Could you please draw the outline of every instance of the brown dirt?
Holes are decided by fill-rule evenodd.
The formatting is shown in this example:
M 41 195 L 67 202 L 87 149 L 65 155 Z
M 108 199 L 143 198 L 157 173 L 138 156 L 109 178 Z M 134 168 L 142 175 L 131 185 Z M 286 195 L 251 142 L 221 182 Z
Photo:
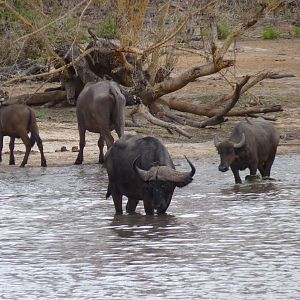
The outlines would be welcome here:
M 246 95 L 241 98 L 239 105 L 243 106 L 255 101 L 265 104 L 282 104 L 284 112 L 270 114 L 278 119 L 274 124 L 280 132 L 282 137 L 278 150 L 279 154 L 300 152 L 300 50 L 300 39 L 282 39 L 274 41 L 265 41 L 261 40 L 251 41 L 243 41 L 238 44 L 237 62 L 236 67 L 218 74 L 196 80 L 184 88 L 168 96 L 204 104 L 223 94 L 230 92 L 230 87 L 224 78 L 231 80 L 233 74 L 239 76 L 255 74 L 263 70 L 270 70 L 285 73 L 292 73 L 297 77 L 274 80 L 266 80 L 256 86 Z M 68 165 L 74 163 L 77 153 L 69 150 L 74 146 L 78 146 L 78 134 L 74 108 L 57 108 L 49 109 L 35 108 L 38 120 L 41 136 L 44 142 L 45 154 L 49 165 Z M 195 158 L 217 155 L 212 140 L 215 133 L 223 137 L 227 136 L 232 128 L 241 118 L 230 118 L 230 120 L 222 125 L 203 129 L 184 127 L 193 137 L 188 139 L 176 133 L 172 135 L 164 129 L 148 124 L 143 127 L 126 128 L 127 133 L 136 133 L 158 137 L 164 142 L 174 158 L 180 158 L 184 155 Z M 98 159 L 97 134 L 88 133 L 85 151 L 85 163 L 96 163 Z M 179 59 L 175 73 L 179 73 L 190 66 L 204 63 L 198 55 L 185 54 Z M 11 95 L 34 92 L 41 85 L 38 83 L 27 83 L 10 88 Z M 38 166 L 40 162 L 40 157 L 35 145 L 27 165 Z M 16 163 L 20 164 L 23 156 L 24 146 L 19 140 L 16 146 Z M 2 166 L 8 164 L 8 137 L 4 138 L 4 153 Z M 62 146 L 66 146 L 68 152 L 57 152 Z M 233 58 L 233 53 L 229 53 L 229 57 Z M 204 120 L 202 116 L 197 120 Z M 43 85 L 43 89 L 49 85 Z

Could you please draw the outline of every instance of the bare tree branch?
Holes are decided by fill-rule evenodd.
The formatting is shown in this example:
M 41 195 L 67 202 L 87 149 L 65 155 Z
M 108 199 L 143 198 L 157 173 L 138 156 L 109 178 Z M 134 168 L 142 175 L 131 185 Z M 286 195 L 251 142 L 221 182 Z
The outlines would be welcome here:
M 93 47 L 91 48 L 90 48 L 84 52 L 71 62 L 57 69 L 53 70 L 49 72 L 42 73 L 28 76 L 21 76 L 13 78 L 4 82 L 3 85 L 7 85 L 11 84 L 15 82 L 21 82 L 19 81 L 29 80 L 52 76 L 56 75 L 62 72 L 67 68 L 73 66 L 80 60 L 94 51 L 98 47 Z
M 224 116 L 229 114 L 228 113 L 235 105 L 239 99 L 241 94 L 241 90 L 244 85 L 249 81 L 250 77 L 248 75 L 243 78 L 241 82 L 236 84 L 236 87 L 231 102 L 227 104 L 224 108 L 222 108 L 217 112 L 216 112 L 214 116 L 202 122 L 201 127 L 201 128 L 205 127 L 209 125 L 216 125 L 225 122 L 225 120 Z
M 238 36 L 242 34 L 248 29 L 256 24 L 259 19 L 263 16 L 263 13 L 267 6 L 264 3 L 261 7 L 261 8 L 257 14 L 249 21 L 248 22 L 243 24 L 239 27 L 234 30 L 233 31 L 225 40 L 222 47 L 218 49 L 215 51 L 214 60 L 217 61 L 223 58 L 230 46 Z
M 191 138 L 191 135 L 190 135 L 185 131 L 181 129 L 174 124 L 166 122 L 156 118 L 150 113 L 148 108 L 144 105 L 140 103 L 137 109 L 137 113 L 139 113 L 143 115 L 147 120 L 153 124 L 163 127 L 167 129 L 176 131 L 177 132 L 186 137 Z

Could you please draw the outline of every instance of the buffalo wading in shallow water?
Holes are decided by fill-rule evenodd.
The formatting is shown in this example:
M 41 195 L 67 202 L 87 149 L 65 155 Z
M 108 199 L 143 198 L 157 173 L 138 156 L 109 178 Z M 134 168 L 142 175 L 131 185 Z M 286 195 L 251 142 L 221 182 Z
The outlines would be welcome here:
M 182 172 L 175 170 L 173 162 L 168 152 L 164 146 L 158 139 L 151 137 L 143 137 L 136 135 L 124 135 L 117 141 L 113 145 L 108 151 L 105 157 L 105 163 L 107 170 L 109 181 L 106 198 L 112 195 L 115 208 L 117 214 L 122 214 L 122 196 L 125 195 L 128 199 L 126 210 L 129 213 L 134 213 L 139 200 L 143 200 L 144 204 L 144 208 L 147 215 L 152 215 L 155 209 L 158 214 L 165 213 L 170 203 L 175 187 L 183 187 L 192 182 L 195 172 L 195 168 L 191 162 L 187 159 L 191 168 L 191 172 Z
M 46 161 L 43 150 L 43 146 L 41 138 L 40 138 L 35 115 L 34 111 L 26 105 L 22 104 L 12 104 L 8 105 L 2 104 L 1 106 L 1 102 L 4 103 L 5 94 L 0 90 L 0 96 L 1 100 L 0 105 L 0 163 L 2 160 L 3 138 L 5 136 L 10 136 L 10 141 L 9 145 L 10 153 L 9 165 L 15 165 L 14 151 L 15 139 L 17 138 L 21 138 L 26 147 L 26 151 L 22 162 L 20 166 L 24 167 L 27 163 L 30 151 L 36 141 L 38 147 L 41 154 L 41 166 L 45 167 L 47 166 Z M 29 131 L 31 133 L 31 137 L 27 136 Z
M 214 140 L 215 146 L 220 156 L 221 162 L 218 168 L 220 172 L 226 172 L 230 167 L 233 173 L 235 179 L 235 183 L 242 183 L 241 179 L 239 175 L 239 170 L 244 170 L 249 167 L 250 171 L 250 178 L 255 176 L 258 169 L 263 179 L 269 178 L 270 176 L 271 167 L 274 161 L 279 141 L 279 134 L 272 124 L 272 123 L 261 118 L 249 121 L 249 120 L 240 122 L 234 127 L 229 139 L 220 142 L 216 136 Z
M 85 136 L 86 130 L 91 132 L 100 134 L 98 145 L 100 153 L 99 156 L 99 163 L 104 163 L 104 154 L 103 150 L 105 141 L 108 150 L 112 145 L 114 140 L 111 134 L 111 130 L 115 130 L 119 138 L 124 134 L 125 120 L 125 105 L 133 105 L 139 103 L 139 101 L 136 97 L 125 91 L 123 87 L 112 81 L 102 81 L 95 83 L 88 83 L 84 88 L 78 97 L 76 110 L 80 140 L 79 144 L 80 148 L 75 164 L 82 164 L 83 160 L 83 152 L 85 145 Z

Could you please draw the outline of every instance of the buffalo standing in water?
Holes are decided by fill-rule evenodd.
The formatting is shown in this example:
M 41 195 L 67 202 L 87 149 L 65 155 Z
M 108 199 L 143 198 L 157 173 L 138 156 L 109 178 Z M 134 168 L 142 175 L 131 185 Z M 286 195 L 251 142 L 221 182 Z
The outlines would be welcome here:
M 193 179 L 195 168 L 187 158 L 187 160 L 191 168 L 191 172 L 184 172 L 176 171 L 170 155 L 162 143 L 154 137 L 143 137 L 136 135 L 124 135 L 122 138 L 115 142 L 106 155 L 105 160 L 109 181 L 106 198 L 112 195 L 117 215 L 122 213 L 122 196 L 124 195 L 128 197 L 126 208 L 127 213 L 134 213 L 139 200 L 143 200 L 144 204 L 144 208 L 147 215 L 153 214 L 155 208 L 158 214 L 165 213 L 170 203 L 175 187 L 183 187 L 189 184 Z
M 26 147 L 26 151 L 22 162 L 20 166 L 24 167 L 27 163 L 30 151 L 36 141 L 38 147 L 41 154 L 41 166 L 45 167 L 47 166 L 46 161 L 43 150 L 43 146 L 41 138 L 40 138 L 35 115 L 33 110 L 26 105 L 22 104 L 11 104 L 5 105 L 0 103 L 0 163 L 2 160 L 3 138 L 5 136 L 10 136 L 10 141 L 9 145 L 10 153 L 9 165 L 15 165 L 14 150 L 15 138 L 21 138 Z M 2 103 L 4 102 L 6 95 L 1 91 L 1 97 Z M 28 132 L 32 133 L 29 139 Z
M 271 167 L 275 158 L 277 148 L 279 141 L 279 134 L 270 122 L 265 120 L 262 118 L 257 118 L 259 119 L 248 121 L 250 120 L 243 121 L 239 123 L 234 127 L 229 139 L 221 142 L 215 137 L 214 142 L 221 159 L 221 162 L 218 168 L 220 172 L 226 172 L 230 167 L 233 173 L 235 179 L 235 183 L 242 183 L 241 179 L 239 175 L 239 170 L 250 169 L 250 177 L 255 176 L 258 169 L 262 177 L 266 178 L 270 177 Z
M 125 120 L 125 105 L 133 105 L 139 103 L 139 99 L 129 93 L 122 87 L 115 82 L 111 81 L 103 81 L 95 83 L 87 83 L 77 99 L 77 106 L 76 110 L 80 140 L 80 149 L 75 164 L 82 164 L 83 160 L 83 150 L 85 146 L 85 136 L 86 130 L 95 133 L 100 133 L 98 144 L 100 153 L 99 156 L 99 163 L 104 163 L 104 154 L 103 149 L 105 140 L 108 149 L 113 145 L 114 140 L 111 134 L 111 130 L 115 130 L 119 138 L 124 134 Z

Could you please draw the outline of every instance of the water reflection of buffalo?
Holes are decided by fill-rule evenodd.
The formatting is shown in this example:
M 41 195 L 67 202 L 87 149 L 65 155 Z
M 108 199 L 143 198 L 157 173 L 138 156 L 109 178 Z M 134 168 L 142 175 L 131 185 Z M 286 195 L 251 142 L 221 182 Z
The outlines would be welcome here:
M 46 161 L 43 150 L 43 146 L 42 141 L 40 137 L 35 115 L 34 111 L 28 106 L 24 104 L 13 104 L 1 105 L 1 102 L 5 102 L 6 94 L 0 89 L 0 162 L 2 161 L 2 157 L 3 139 L 4 136 L 10 136 L 10 141 L 9 146 L 10 152 L 9 165 L 15 165 L 14 148 L 16 138 L 21 138 L 26 147 L 26 151 L 22 162 L 20 166 L 23 167 L 27 164 L 28 159 L 31 149 L 36 142 L 38 147 L 41 154 L 41 166 L 46 167 Z M 27 136 L 29 131 L 31 133 L 31 137 Z
M 170 235 L 172 228 L 176 232 L 180 223 L 178 219 L 174 216 L 169 214 L 153 215 L 146 215 L 137 214 L 133 215 L 115 215 L 110 225 L 110 229 L 117 233 L 118 236 L 122 238 L 131 238 L 136 237 L 146 239 L 156 240 L 160 240 L 164 237 Z
M 102 81 L 95 83 L 88 83 L 84 88 L 78 97 L 76 110 L 80 140 L 79 144 L 80 148 L 75 164 L 82 164 L 83 160 L 83 152 L 85 145 L 85 136 L 86 130 L 95 133 L 100 133 L 98 145 L 100 151 L 99 158 L 99 163 L 103 163 L 104 159 L 103 147 L 105 140 L 107 148 L 111 147 L 114 141 L 110 131 L 115 130 L 119 138 L 124 134 L 125 118 L 125 105 L 133 105 L 138 103 L 139 99 L 129 93 L 115 82 L 111 81 Z
M 233 173 L 235 179 L 235 183 L 242 183 L 241 179 L 239 175 L 239 170 L 250 169 L 250 176 L 256 176 L 257 168 L 263 178 L 268 178 L 270 175 L 271 167 L 273 163 L 279 141 L 279 135 L 277 131 L 271 123 L 261 118 L 249 121 L 248 120 L 238 123 L 234 128 L 229 139 L 220 142 L 216 136 L 214 142 L 219 154 L 220 154 L 221 162 L 219 166 L 219 171 L 226 172 L 230 167 Z
M 153 214 L 155 208 L 158 214 L 164 213 L 167 209 L 170 203 L 175 187 L 183 187 L 190 183 L 195 172 L 195 168 L 187 158 L 187 160 L 191 168 L 191 172 L 181 172 L 176 170 L 169 154 L 165 147 L 158 139 L 151 137 L 145 137 L 129 135 L 124 135 L 121 139 L 114 143 L 105 158 L 105 163 L 107 170 L 109 181 L 106 198 L 112 195 L 117 215 L 122 213 L 122 196 L 124 195 L 128 197 L 126 208 L 127 213 L 134 213 L 139 200 L 143 200 L 146 214 Z

